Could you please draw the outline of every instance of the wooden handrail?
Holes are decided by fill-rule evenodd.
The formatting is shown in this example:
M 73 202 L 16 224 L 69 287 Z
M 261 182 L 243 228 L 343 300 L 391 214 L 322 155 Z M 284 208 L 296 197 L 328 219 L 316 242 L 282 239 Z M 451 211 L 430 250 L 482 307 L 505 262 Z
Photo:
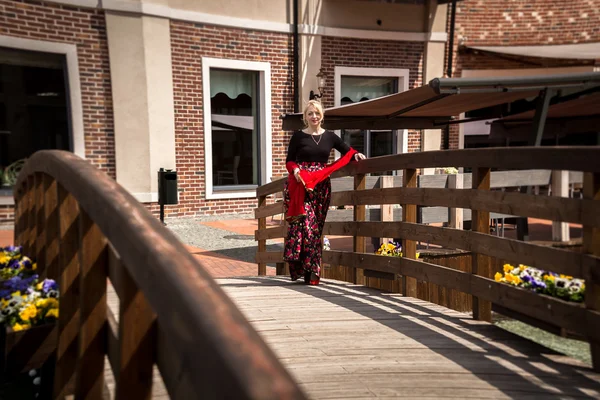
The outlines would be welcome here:
M 449 151 L 432 151 L 400 154 L 370 158 L 359 163 L 352 163 L 336 172 L 331 176 L 334 178 L 379 172 L 412 169 L 440 167 L 467 167 L 474 168 L 478 167 L 497 168 L 512 170 L 522 169 L 526 170 L 535 169 L 562 170 L 600 173 L 600 163 L 597 162 L 598 150 L 589 146 L 579 146 L 565 147 L 521 147 L 455 150 Z M 282 190 L 286 178 L 283 178 L 261 186 L 257 190 L 257 196 L 269 195 Z
M 115 286 L 129 297 L 143 295 L 142 306 L 146 300 L 156 317 L 157 331 L 152 344 L 158 360 L 167 351 L 161 343 L 169 346 L 170 370 L 161 370 L 171 398 L 230 398 L 279 399 L 306 398 L 303 393 L 269 348 L 200 262 L 194 259 L 180 241 L 114 180 L 86 161 L 68 152 L 56 151 L 40 151 L 30 157 L 20 174 L 15 189 L 16 220 L 15 237 L 32 249 L 40 230 L 56 229 L 46 224 L 57 219 L 37 219 L 35 210 L 44 210 L 47 205 L 38 203 L 45 196 L 34 196 L 36 177 L 43 177 L 47 191 L 58 186 L 58 212 L 62 223 L 60 241 L 69 240 L 69 234 L 79 236 L 80 244 L 75 246 L 73 236 L 68 243 L 61 243 L 59 258 L 63 258 L 54 274 L 64 274 L 67 262 L 74 263 L 73 254 L 80 254 L 81 266 L 71 271 L 82 271 L 80 280 L 82 307 L 81 333 L 88 348 L 79 349 L 79 358 L 91 359 L 93 364 L 81 366 L 77 389 L 80 396 L 87 396 L 96 391 L 103 378 L 89 375 L 94 381 L 86 382 L 87 373 L 98 366 L 93 346 L 99 346 L 106 353 L 105 340 L 93 339 L 106 334 L 106 325 L 111 325 L 100 305 L 106 296 L 105 282 L 109 274 L 114 279 L 115 271 L 108 272 L 110 261 L 123 278 Z M 61 287 L 67 293 L 60 304 L 60 314 L 77 315 L 69 302 L 71 287 Z M 110 259 L 107 242 L 119 256 L 118 264 Z M 136 327 L 121 325 L 119 334 Z M 136 334 L 127 334 L 127 340 L 136 339 Z M 59 348 L 59 358 L 67 351 Z M 75 333 L 66 329 L 60 335 Z M 71 254 L 62 253 L 70 246 Z M 101 308 L 87 308 L 96 304 Z
M 331 206 L 354 206 L 354 219 L 349 222 L 325 222 L 324 233 L 331 235 L 352 236 L 355 241 L 354 252 L 324 251 L 323 262 L 333 267 L 343 266 L 351 270 L 343 276 L 356 283 L 360 271 L 375 271 L 371 276 L 392 279 L 402 275 L 402 294 L 416 296 L 416 280 L 438 285 L 473 295 L 472 307 L 474 318 L 490 321 L 493 304 L 552 325 L 578 332 L 590 340 L 594 368 L 600 370 L 600 255 L 600 162 L 600 146 L 586 147 L 533 147 L 474 149 L 401 154 L 373 158 L 347 166 L 333 174 L 332 178 L 354 176 L 355 186 L 351 191 L 350 178 L 332 194 Z M 489 235 L 490 213 L 547 219 L 554 221 L 583 224 L 583 252 L 576 252 Z M 526 265 L 586 279 L 586 304 L 572 303 L 493 281 L 492 259 Z M 509 185 L 549 184 L 550 171 L 569 171 L 572 178 L 583 182 L 583 199 L 535 195 L 513 192 L 493 191 L 489 189 L 503 187 L 502 182 Z M 468 273 L 427 262 L 414 260 L 414 241 L 420 241 L 469 252 L 471 267 Z M 416 207 L 443 207 L 472 210 L 472 223 L 470 231 L 417 224 L 414 211 Z M 423 176 L 423 186 L 418 188 L 414 178 L 416 169 L 448 166 L 473 168 L 465 189 L 451 189 L 442 176 Z M 398 258 L 366 254 L 356 241 L 365 237 L 402 239 L 404 257 Z M 266 225 L 261 223 L 266 217 L 283 211 L 283 204 L 260 203 L 254 214 L 260 224 L 254 236 L 260 245 L 268 240 L 285 237 L 286 231 L 284 227 L 266 229 Z M 365 206 L 381 206 L 387 204 L 402 204 L 402 222 L 367 222 L 361 213 Z M 357 186 L 355 181 L 364 179 L 364 174 L 400 170 L 403 181 L 401 187 L 373 187 L 373 178 L 369 187 Z M 259 265 L 282 262 L 282 252 L 267 251 L 264 245 L 255 256 Z M 270 194 L 283 190 L 285 182 L 284 178 L 257 188 L 257 197 L 264 199 Z M 523 171 L 517 177 L 509 171 L 490 172 L 493 167 L 505 170 L 531 170 L 536 175 L 521 179 Z

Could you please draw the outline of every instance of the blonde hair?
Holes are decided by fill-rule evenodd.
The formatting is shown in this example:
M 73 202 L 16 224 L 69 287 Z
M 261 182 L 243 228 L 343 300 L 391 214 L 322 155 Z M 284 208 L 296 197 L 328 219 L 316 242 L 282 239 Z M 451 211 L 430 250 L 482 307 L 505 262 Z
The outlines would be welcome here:
M 305 126 L 305 128 L 308 127 L 307 114 L 308 110 L 311 106 L 320 114 L 321 118 L 321 123 L 323 122 L 324 118 L 324 112 L 323 107 L 320 101 L 316 100 L 309 100 L 306 104 L 303 111 L 303 122 Z

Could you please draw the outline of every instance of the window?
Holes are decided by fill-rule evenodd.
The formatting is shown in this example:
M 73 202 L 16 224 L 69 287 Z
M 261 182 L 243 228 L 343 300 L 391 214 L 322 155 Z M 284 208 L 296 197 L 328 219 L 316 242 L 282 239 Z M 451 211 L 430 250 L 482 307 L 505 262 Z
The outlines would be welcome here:
M 203 58 L 203 68 L 204 88 L 205 141 L 206 197 L 210 199 L 227 198 L 254 197 L 256 187 L 268 181 L 271 174 L 271 143 L 270 67 L 268 63 Z
M 25 160 L 37 151 L 47 149 L 73 150 L 71 136 L 66 84 L 66 59 L 64 55 L 18 50 L 0 47 L 0 195 L 8 196 L 12 194 L 12 188 L 18 171 Z
M 389 95 L 398 92 L 398 78 L 392 77 L 373 77 L 341 76 L 341 105 L 345 105 Z M 368 157 L 372 157 L 393 154 L 397 153 L 397 132 L 394 130 L 374 131 L 364 130 L 347 130 L 341 130 L 341 138 L 348 144 Z
M 335 67 L 335 106 L 345 105 L 376 98 L 400 92 L 408 89 L 408 69 L 367 68 Z M 407 144 L 407 130 L 369 130 L 345 129 L 338 133 L 345 142 L 368 157 L 373 157 L 406 152 Z

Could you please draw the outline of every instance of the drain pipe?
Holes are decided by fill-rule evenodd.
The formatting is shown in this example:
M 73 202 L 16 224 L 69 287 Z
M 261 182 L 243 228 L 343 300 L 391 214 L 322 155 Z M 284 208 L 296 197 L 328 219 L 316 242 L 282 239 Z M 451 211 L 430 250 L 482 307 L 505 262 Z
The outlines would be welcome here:
M 293 82 L 294 104 L 294 112 L 297 113 L 300 111 L 300 103 L 299 76 L 299 45 L 298 22 L 298 0 L 293 0 Z
M 448 55 L 447 66 L 446 74 L 448 78 L 452 78 L 453 68 L 453 55 L 454 39 L 455 29 L 456 7 L 456 0 L 453 0 L 451 6 L 451 11 L 449 41 Z M 447 125 L 444 131 L 443 147 L 444 151 L 449 149 L 450 135 L 450 125 Z
M 453 68 L 453 54 L 454 38 L 455 28 L 456 6 L 456 0 L 452 1 L 451 9 L 450 32 L 449 36 L 448 61 L 446 73 L 448 78 L 452 78 Z

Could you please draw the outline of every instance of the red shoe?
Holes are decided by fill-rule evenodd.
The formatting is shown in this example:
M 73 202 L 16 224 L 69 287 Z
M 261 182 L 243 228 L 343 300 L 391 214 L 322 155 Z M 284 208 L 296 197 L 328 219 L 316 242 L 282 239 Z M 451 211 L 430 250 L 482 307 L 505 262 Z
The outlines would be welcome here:
M 318 285 L 320 281 L 320 277 L 317 275 L 313 273 L 312 273 L 310 277 L 309 285 Z

